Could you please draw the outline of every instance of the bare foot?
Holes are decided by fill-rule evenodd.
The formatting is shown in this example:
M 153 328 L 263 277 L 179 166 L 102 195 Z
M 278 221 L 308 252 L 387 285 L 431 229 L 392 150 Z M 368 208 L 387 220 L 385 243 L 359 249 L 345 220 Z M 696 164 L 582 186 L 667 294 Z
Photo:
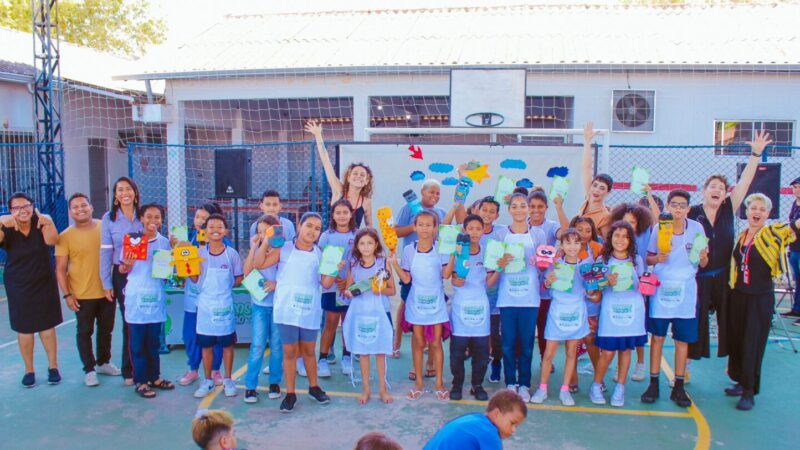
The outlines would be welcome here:
M 363 392 L 358 398 L 358 400 L 359 404 L 364 405 L 369 401 L 370 397 L 370 392 Z
M 385 403 L 387 404 L 392 403 L 394 399 L 388 392 L 389 391 L 380 391 L 379 396 L 380 394 L 380 399 Z

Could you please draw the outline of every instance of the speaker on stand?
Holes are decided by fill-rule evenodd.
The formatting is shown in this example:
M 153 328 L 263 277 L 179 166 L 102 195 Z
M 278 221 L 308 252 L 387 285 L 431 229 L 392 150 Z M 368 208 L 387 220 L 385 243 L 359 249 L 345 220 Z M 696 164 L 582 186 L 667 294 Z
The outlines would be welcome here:
M 250 150 L 246 148 L 217 148 L 214 155 L 214 171 L 215 197 L 221 199 L 232 199 L 233 205 L 234 222 L 233 227 L 234 245 L 237 251 L 239 250 L 239 199 L 246 199 L 250 197 L 251 189 Z

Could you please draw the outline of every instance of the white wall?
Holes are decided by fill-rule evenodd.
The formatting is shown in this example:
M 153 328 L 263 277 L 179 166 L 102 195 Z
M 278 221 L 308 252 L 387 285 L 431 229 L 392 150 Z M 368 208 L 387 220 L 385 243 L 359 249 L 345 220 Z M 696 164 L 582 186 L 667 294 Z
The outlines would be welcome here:
M 33 106 L 33 98 L 28 89 L 27 84 L 0 81 L 0 131 L 21 131 L 30 132 L 34 131 Z

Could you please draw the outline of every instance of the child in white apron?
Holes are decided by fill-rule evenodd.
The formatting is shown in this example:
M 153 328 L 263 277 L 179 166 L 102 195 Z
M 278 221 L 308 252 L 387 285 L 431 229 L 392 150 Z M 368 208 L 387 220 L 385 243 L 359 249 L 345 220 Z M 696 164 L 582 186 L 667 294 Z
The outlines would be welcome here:
M 200 249 L 199 255 L 202 259 L 200 270 L 200 275 L 191 277 L 199 289 L 197 297 L 197 339 L 204 352 L 202 357 L 205 379 L 194 393 L 195 398 L 205 397 L 213 391 L 215 384 L 212 377 L 213 347 L 220 344 L 223 349 L 223 363 L 225 371 L 223 385 L 225 396 L 232 397 L 236 395 L 236 387 L 232 379 L 234 348 L 236 341 L 235 327 L 236 321 L 233 302 L 233 288 L 241 284 L 243 276 L 243 270 L 241 258 L 233 248 L 227 246 L 223 241 L 228 232 L 226 218 L 220 214 L 211 214 L 206 222 L 206 231 L 207 245 Z
M 354 296 L 350 290 L 345 290 L 344 295 L 351 300 L 348 312 L 343 322 L 343 335 L 351 352 L 360 356 L 361 377 L 363 381 L 361 396 L 357 399 L 361 405 L 366 404 L 370 398 L 370 355 L 374 355 L 378 374 L 380 399 L 385 403 L 390 403 L 394 400 L 388 391 L 386 380 L 386 355 L 391 354 L 393 341 L 393 329 L 385 307 L 387 297 L 395 294 L 395 287 L 391 269 L 383 255 L 383 249 L 376 230 L 372 228 L 363 228 L 356 235 L 352 250 L 352 256 L 346 282 L 348 286 L 367 280 L 373 279 L 372 288 Z M 382 274 L 389 275 L 384 281 Z M 376 280 L 375 276 L 382 277 Z
M 499 383 L 501 377 L 503 352 L 502 347 L 500 320 L 500 311 L 497 306 L 498 288 L 496 284 L 491 287 L 487 287 L 487 294 L 490 304 L 490 353 L 491 369 L 489 379 L 489 383 Z M 496 224 L 495 222 L 499 216 L 500 203 L 492 197 L 486 197 L 480 201 L 478 208 L 478 214 L 482 219 L 484 227 L 483 234 L 480 241 L 480 247 L 485 250 L 487 242 L 491 239 L 503 242 L 508 231 L 508 227 L 503 224 Z
M 272 216 L 263 215 L 257 223 L 257 232 L 251 239 L 249 252 L 244 262 L 244 272 L 247 277 L 253 270 L 258 270 L 263 280 L 263 290 L 267 295 L 260 300 L 251 294 L 252 308 L 252 337 L 245 377 L 245 383 L 246 389 L 244 401 L 248 403 L 254 403 L 258 401 L 258 379 L 264 357 L 267 342 L 269 342 L 269 389 L 268 398 L 273 399 L 280 398 L 280 384 L 283 373 L 282 366 L 283 353 L 279 334 L 274 320 L 273 309 L 277 270 L 275 266 L 260 270 L 254 268 L 254 261 L 256 253 L 260 252 L 264 253 L 279 250 L 269 248 L 269 239 L 266 235 L 268 229 L 272 226 L 279 226 L 280 222 Z
M 309 382 L 309 395 L 320 404 L 329 403 L 330 399 L 318 384 L 317 369 L 315 362 L 316 341 L 321 322 L 321 288 L 330 288 L 334 283 L 335 277 L 319 274 L 321 251 L 316 245 L 322 230 L 322 218 L 318 213 L 307 212 L 301 218 L 296 239 L 291 243 L 287 242 L 278 252 L 258 253 L 255 258 L 254 266 L 259 269 L 266 269 L 277 264 L 278 270 L 274 303 L 273 318 L 278 327 L 283 348 L 283 368 L 287 386 L 287 394 L 280 406 L 281 412 L 289 413 L 293 410 L 297 399 L 296 392 L 297 358 L 302 356 Z M 345 261 L 340 261 L 339 270 L 344 269 Z
M 574 406 L 575 402 L 569 390 L 569 385 L 574 374 L 578 345 L 585 336 L 589 334 L 588 317 L 582 276 L 579 267 L 583 264 L 592 263 L 590 259 L 579 260 L 578 256 L 581 246 L 580 237 L 577 230 L 570 228 L 562 232 L 560 238 L 560 250 L 563 255 L 557 258 L 556 265 L 548 270 L 544 283 L 545 287 L 550 288 L 552 295 L 552 302 L 548 311 L 544 336 L 547 342 L 540 373 L 540 384 L 530 401 L 540 404 L 547 400 L 547 385 L 551 373 L 552 363 L 561 342 L 566 342 L 566 355 L 563 380 L 558 397 L 564 406 Z M 572 275 L 571 280 L 558 280 L 556 266 L 565 276 L 571 271 Z
M 652 335 L 650 355 L 650 384 L 640 400 L 645 403 L 653 403 L 659 398 L 659 376 L 663 345 L 668 329 L 672 328 L 672 336 L 675 343 L 675 380 L 670 397 L 677 405 L 685 408 L 691 406 L 691 401 L 685 391 L 684 385 L 688 351 L 688 345 L 697 341 L 699 330 L 697 311 L 697 289 L 696 274 L 699 267 L 705 267 L 708 262 L 708 248 L 699 252 L 699 260 L 693 263 L 689 258 L 696 237 L 705 238 L 704 227 L 698 222 L 687 218 L 689 207 L 689 193 L 682 190 L 672 190 L 667 197 L 666 210 L 673 216 L 673 232 L 669 253 L 660 252 L 658 246 L 659 224 L 653 228 L 648 248 L 648 263 L 654 264 L 654 272 L 660 282 L 655 295 L 651 297 L 649 304 L 648 329 Z
M 443 373 L 442 325 L 449 320 L 444 294 L 443 277 L 444 268 L 448 257 L 437 254 L 435 237 L 438 221 L 437 215 L 425 209 L 414 218 L 414 228 L 419 240 L 415 243 L 409 244 L 404 248 L 401 267 L 394 253 L 388 257 L 401 281 L 406 284 L 411 283 L 411 287 L 405 306 L 405 320 L 413 325 L 412 353 L 415 373 L 415 385 L 406 397 L 410 400 L 418 400 L 423 393 L 424 385 L 422 374 L 423 349 L 425 344 L 424 326 L 433 325 L 434 340 L 429 343 L 429 358 L 433 358 L 436 375 L 436 396 L 441 401 L 447 401 L 449 392 L 444 388 Z
M 539 271 L 531 261 L 538 246 L 545 243 L 545 238 L 541 230 L 531 229 L 528 223 L 529 215 L 529 207 L 526 196 L 520 193 L 516 193 L 511 196 L 508 209 L 513 221 L 503 242 L 508 246 L 522 244 L 524 248 L 524 261 L 513 262 L 524 266 L 521 272 L 508 273 L 506 266 L 512 263 L 512 255 L 507 253 L 498 263 L 502 270 L 500 277 L 498 299 L 497 305 L 500 309 L 503 349 L 503 363 L 506 384 L 508 388 L 517 392 L 526 402 L 530 400 L 531 369 L 533 348 L 540 301 L 540 286 Z M 518 339 L 520 344 L 520 355 L 517 362 L 516 347 Z
M 484 252 L 480 245 L 480 241 L 483 235 L 483 221 L 478 215 L 468 215 L 464 220 L 463 229 L 470 239 L 470 256 L 466 266 L 468 270 L 466 278 L 459 277 L 455 269 L 456 257 L 452 254 L 445 270 L 445 277 L 451 276 L 454 293 L 451 306 L 451 321 L 452 333 L 450 341 L 450 364 L 453 382 L 450 392 L 450 400 L 461 400 L 463 395 L 462 390 L 465 377 L 465 362 L 467 350 L 471 359 L 472 370 L 471 377 L 470 394 L 480 401 L 488 401 L 488 395 L 482 386 L 489 360 L 490 312 L 490 305 L 486 288 L 496 285 L 500 272 L 487 271 L 484 266 Z
M 147 259 L 143 261 L 135 259 L 134 255 L 120 254 L 120 272 L 129 274 L 125 292 L 126 299 L 125 320 L 129 323 L 130 345 L 134 370 L 133 375 L 136 391 L 142 398 L 152 398 L 157 395 L 153 388 L 164 390 L 174 389 L 174 384 L 160 377 L 159 338 L 162 324 L 166 321 L 166 280 L 152 277 L 153 257 L 156 250 L 170 251 L 171 247 L 168 239 L 158 233 L 163 221 L 163 209 L 160 205 L 150 204 L 141 207 L 138 214 L 144 228 L 145 238 L 149 240 Z
M 644 263 L 636 253 L 635 232 L 625 220 L 612 223 L 608 238 L 604 245 L 599 259 L 608 266 L 608 287 L 604 289 L 601 305 L 596 344 L 602 351 L 589 396 L 591 401 L 596 404 L 605 404 L 602 388 L 603 378 L 616 353 L 619 353 L 617 383 L 610 400 L 611 406 L 620 407 L 624 405 L 625 397 L 625 385 L 631 360 L 631 351 L 647 342 L 645 327 L 645 305 L 643 295 L 638 291 L 639 279 L 644 271 Z
M 321 301 L 325 322 L 320 341 L 320 347 L 318 365 L 318 377 L 331 377 L 328 356 L 332 349 L 339 323 L 348 311 L 348 306 L 344 303 L 340 293 L 345 289 L 346 271 L 349 265 L 348 263 L 343 271 L 337 275 L 335 285 L 327 289 L 323 289 Z M 333 203 L 331 210 L 331 218 L 328 230 L 322 233 L 319 242 L 319 247 L 324 250 L 327 245 L 337 246 L 345 249 L 343 260 L 349 262 L 356 229 L 356 222 L 350 202 L 344 198 Z M 342 373 L 349 376 L 353 367 L 349 349 L 344 341 L 342 346 L 343 350 L 342 363 Z

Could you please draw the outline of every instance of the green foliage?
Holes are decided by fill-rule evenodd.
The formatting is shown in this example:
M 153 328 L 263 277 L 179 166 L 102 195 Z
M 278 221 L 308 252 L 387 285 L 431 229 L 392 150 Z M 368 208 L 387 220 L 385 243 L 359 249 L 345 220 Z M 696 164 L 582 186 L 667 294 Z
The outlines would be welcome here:
M 158 44 L 164 41 L 166 24 L 162 19 L 151 17 L 149 0 L 63 0 L 58 3 L 58 10 L 61 40 L 99 50 L 131 56 L 142 54 L 148 45 Z M 0 0 L 0 26 L 26 32 L 32 32 L 31 0 Z

